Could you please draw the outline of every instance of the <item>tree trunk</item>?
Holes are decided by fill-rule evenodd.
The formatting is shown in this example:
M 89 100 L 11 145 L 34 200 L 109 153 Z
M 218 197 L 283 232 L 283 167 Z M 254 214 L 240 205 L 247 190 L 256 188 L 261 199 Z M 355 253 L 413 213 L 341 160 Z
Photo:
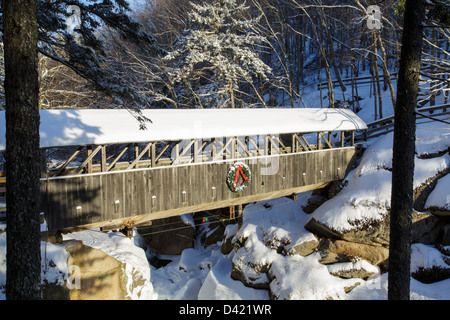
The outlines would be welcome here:
M 232 80 L 227 81 L 229 82 L 229 86 L 230 100 L 231 108 L 235 108 L 234 90 L 233 82 Z
M 371 53 L 370 54 L 370 70 L 372 77 L 373 99 L 374 97 L 374 121 L 378 119 L 378 110 L 377 101 L 378 103 L 377 96 L 377 75 L 376 70 L 377 66 L 376 63 L 376 58 L 375 54 Z
M 394 128 L 393 163 L 390 226 L 389 268 L 388 279 L 388 298 L 406 300 L 410 298 L 410 268 L 411 232 L 412 218 L 415 140 L 415 111 L 417 100 L 422 43 L 422 24 L 425 14 L 425 0 L 407 0 L 405 6 L 404 21 L 399 74 L 397 86 L 397 101 L 395 113 Z
M 432 46 L 431 45 L 430 52 L 430 61 L 429 65 L 430 67 L 430 71 L 429 71 L 432 76 L 438 78 L 439 76 L 435 74 L 440 72 L 436 70 L 436 69 L 438 58 L 437 60 L 437 55 L 439 51 L 436 47 Z M 431 79 L 429 82 L 430 106 L 434 106 L 436 103 L 436 94 L 438 90 L 438 81 Z M 438 35 L 437 31 L 433 27 L 432 32 L 432 39 L 431 39 L 433 44 L 438 44 Z
M 377 45 L 377 41 L 376 34 L 377 33 L 373 34 L 373 42 L 374 50 L 373 48 L 374 54 L 374 70 L 375 74 L 374 75 L 374 79 L 376 79 L 376 95 L 378 99 L 379 117 L 380 119 L 383 118 L 382 105 L 382 97 L 381 90 L 379 73 L 378 68 L 378 60 Z
M 324 30 L 326 40 L 329 47 L 332 66 L 336 77 L 341 88 L 343 93 L 347 90 L 341 78 L 341 76 L 337 66 L 333 44 L 333 42 L 330 35 L 330 31 L 327 26 L 325 22 L 325 14 L 322 8 L 322 13 L 321 18 L 322 26 Z
M 6 295 L 7 299 L 40 299 L 41 266 L 40 243 L 40 187 L 39 110 L 38 104 L 39 100 L 36 1 L 32 0 L 3 0 L 4 12 L 5 71 L 6 121 L 6 159 L 7 239 L 7 272 Z
M 392 84 L 391 77 L 391 76 L 388 69 L 387 60 L 387 56 L 383 43 L 381 35 L 381 32 L 377 32 L 378 40 L 382 56 L 382 62 L 383 72 L 385 75 L 385 83 L 386 81 L 390 91 L 392 104 L 395 111 L 395 104 L 396 106 L 395 97 L 395 91 Z

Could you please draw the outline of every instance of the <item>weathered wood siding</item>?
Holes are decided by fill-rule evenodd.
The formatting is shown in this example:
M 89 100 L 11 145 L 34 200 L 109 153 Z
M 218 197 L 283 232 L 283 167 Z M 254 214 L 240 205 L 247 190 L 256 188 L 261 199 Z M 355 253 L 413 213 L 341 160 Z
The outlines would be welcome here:
M 353 163 L 355 156 L 355 147 L 324 150 L 264 157 L 170 166 L 152 168 L 41 179 L 42 209 L 45 215 L 50 231 L 78 226 L 93 227 L 113 225 L 132 226 L 142 224 L 151 220 L 192 212 L 246 203 L 283 196 L 319 187 L 331 181 L 343 179 Z M 238 161 L 246 163 L 251 169 L 251 184 L 243 192 L 233 193 L 227 188 L 226 179 L 229 167 Z

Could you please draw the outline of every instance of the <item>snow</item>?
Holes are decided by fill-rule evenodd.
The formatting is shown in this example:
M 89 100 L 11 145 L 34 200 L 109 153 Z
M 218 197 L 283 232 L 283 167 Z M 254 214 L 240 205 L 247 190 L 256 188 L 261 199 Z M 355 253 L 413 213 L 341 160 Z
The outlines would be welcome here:
M 265 300 L 269 299 L 268 291 L 264 290 L 256 290 L 245 286 L 241 282 L 234 280 L 230 277 L 232 266 L 230 259 L 224 257 L 219 259 L 215 266 L 210 271 L 204 281 L 198 293 L 198 299 L 201 300 Z
M 296 256 L 289 256 L 284 259 L 276 260 L 272 266 L 271 271 L 274 275 L 277 281 L 272 281 L 270 285 L 273 293 L 278 296 L 278 299 L 301 300 L 322 300 L 331 298 L 334 299 L 345 299 L 345 288 L 353 286 L 358 282 L 363 282 L 359 279 L 342 279 L 331 275 L 328 270 L 327 266 L 323 265 L 317 261 L 321 258 L 319 253 L 314 253 L 306 257 Z
M 197 138 L 206 139 L 217 137 L 245 136 L 302 132 L 359 130 L 367 128 L 365 123 L 349 109 L 279 108 L 265 109 L 150 109 L 142 110 L 142 116 L 149 118 L 152 122 L 145 122 L 147 129 L 140 129 L 139 123 L 133 114 L 126 110 L 82 109 L 73 110 L 69 109 L 59 110 L 40 110 L 41 121 L 40 132 L 40 146 L 44 148 L 56 146 L 100 144 L 191 139 Z M 0 110 L 0 150 L 5 150 L 5 112 Z
M 425 209 L 429 208 L 434 207 L 442 208 L 450 211 L 450 174 L 448 174 L 440 179 L 439 179 L 435 188 L 428 197 L 425 205 Z
M 437 250 L 434 246 L 421 244 L 422 243 L 417 243 L 412 245 L 411 256 L 411 272 L 417 271 L 420 267 L 425 268 L 432 268 L 434 265 L 435 267 L 448 268 L 449 267 L 445 262 L 442 255 L 439 250 Z
M 328 272 L 333 273 L 337 273 L 345 271 L 361 270 L 363 269 L 371 273 L 376 274 L 380 273 L 380 269 L 377 267 L 372 265 L 366 261 L 362 259 L 358 259 L 358 260 L 354 262 L 338 263 L 327 265 Z

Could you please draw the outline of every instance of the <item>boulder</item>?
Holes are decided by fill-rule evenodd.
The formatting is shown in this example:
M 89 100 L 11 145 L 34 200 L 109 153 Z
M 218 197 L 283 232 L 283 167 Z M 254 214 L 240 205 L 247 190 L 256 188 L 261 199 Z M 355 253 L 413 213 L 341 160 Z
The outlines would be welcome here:
M 70 254 L 68 261 L 68 265 L 78 266 L 79 270 L 79 288 L 76 281 L 73 282 L 73 287 L 70 291 L 70 300 L 120 300 L 129 299 L 127 296 L 126 284 L 125 265 L 102 251 L 85 245 L 81 241 L 74 246 L 66 248 Z
M 442 238 L 441 242 L 442 246 L 450 246 L 450 224 L 446 224 L 442 229 Z M 447 255 L 450 255 L 450 248 L 447 250 L 449 251 Z
M 445 174 L 447 175 L 443 175 L 434 181 L 435 186 L 427 198 L 424 207 L 424 209 L 436 216 L 442 218 L 446 218 L 450 217 L 450 195 L 449 191 L 450 181 L 450 174 Z M 450 168 L 445 172 L 446 173 L 450 172 Z
M 325 202 L 329 199 L 328 198 L 322 195 L 318 194 L 315 194 L 308 198 L 307 203 L 306 205 L 302 206 L 302 208 L 304 212 L 309 214 L 312 213 Z
M 389 246 L 389 222 L 390 224 L 389 213 L 380 221 L 373 221 L 364 223 L 360 222 L 355 222 L 354 229 L 342 232 L 334 230 L 313 218 L 309 220 L 305 227 L 309 231 L 321 237 L 326 238 L 340 240 L 377 246 Z M 430 214 L 413 211 L 412 226 L 412 242 L 420 242 L 428 244 L 434 243 L 436 240 L 440 231 L 439 219 Z
M 412 242 L 416 243 L 431 244 L 435 244 L 438 239 L 440 233 L 442 228 L 442 223 L 440 219 L 428 213 L 419 212 L 414 210 L 413 213 L 412 230 L 411 239 L 412 237 Z
M 254 264 L 247 260 L 238 258 L 232 260 L 232 270 L 230 275 L 232 279 L 241 281 L 245 286 L 257 289 L 269 289 L 270 283 L 267 273 L 270 267 L 269 265 L 258 265 Z
M 387 215 L 383 221 L 373 221 L 368 223 L 357 225 L 351 230 L 342 232 L 334 230 L 314 218 L 310 219 L 305 226 L 305 229 L 320 237 L 325 238 L 341 240 L 345 240 L 349 242 L 353 242 L 374 245 L 388 245 L 389 241 L 389 218 Z
M 233 249 L 235 247 L 234 238 L 239 228 L 238 224 L 229 224 L 225 229 L 222 240 L 221 249 L 221 253 L 225 255 L 229 254 Z
M 297 255 L 306 256 L 316 251 L 320 242 L 316 239 L 313 240 L 305 241 L 304 241 L 300 243 L 293 245 L 287 250 L 286 254 L 289 255 Z
M 332 265 L 327 265 L 328 270 L 330 274 L 344 279 L 358 278 L 366 280 L 370 277 L 374 275 L 379 273 L 380 269 L 370 264 L 366 261 L 358 258 L 351 262 L 331 264 Z
M 319 250 L 323 256 L 319 263 L 325 264 L 338 263 L 351 262 L 358 258 L 362 259 L 373 265 L 384 268 L 387 263 L 389 253 L 389 249 L 385 247 L 377 245 L 375 246 L 361 243 L 357 243 L 340 240 L 326 239 L 322 239 L 319 248 Z

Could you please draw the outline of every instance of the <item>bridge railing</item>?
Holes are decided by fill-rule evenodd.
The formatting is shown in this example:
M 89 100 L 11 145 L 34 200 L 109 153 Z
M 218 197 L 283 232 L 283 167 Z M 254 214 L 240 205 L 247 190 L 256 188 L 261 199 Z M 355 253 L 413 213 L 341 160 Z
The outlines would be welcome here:
M 338 131 L 336 132 L 321 132 L 303 133 L 273 134 L 250 136 L 223 137 L 206 139 L 190 139 L 175 141 L 151 141 L 143 143 L 133 143 L 102 145 L 95 145 L 49 148 L 44 150 L 47 164 L 46 177 L 74 175 L 122 170 L 128 170 L 193 163 L 218 161 L 222 160 L 247 158 L 312 151 L 342 147 L 354 144 L 354 131 Z
M 378 137 L 393 131 L 394 129 L 394 116 L 390 116 L 381 119 L 367 124 L 368 129 L 361 135 L 358 136 L 359 139 L 368 139 Z M 416 117 L 416 123 L 421 123 L 435 121 L 428 118 L 427 116 L 430 116 L 436 119 L 442 119 L 442 118 L 450 115 L 450 104 L 443 104 L 445 105 L 440 105 L 418 109 L 418 113 Z

